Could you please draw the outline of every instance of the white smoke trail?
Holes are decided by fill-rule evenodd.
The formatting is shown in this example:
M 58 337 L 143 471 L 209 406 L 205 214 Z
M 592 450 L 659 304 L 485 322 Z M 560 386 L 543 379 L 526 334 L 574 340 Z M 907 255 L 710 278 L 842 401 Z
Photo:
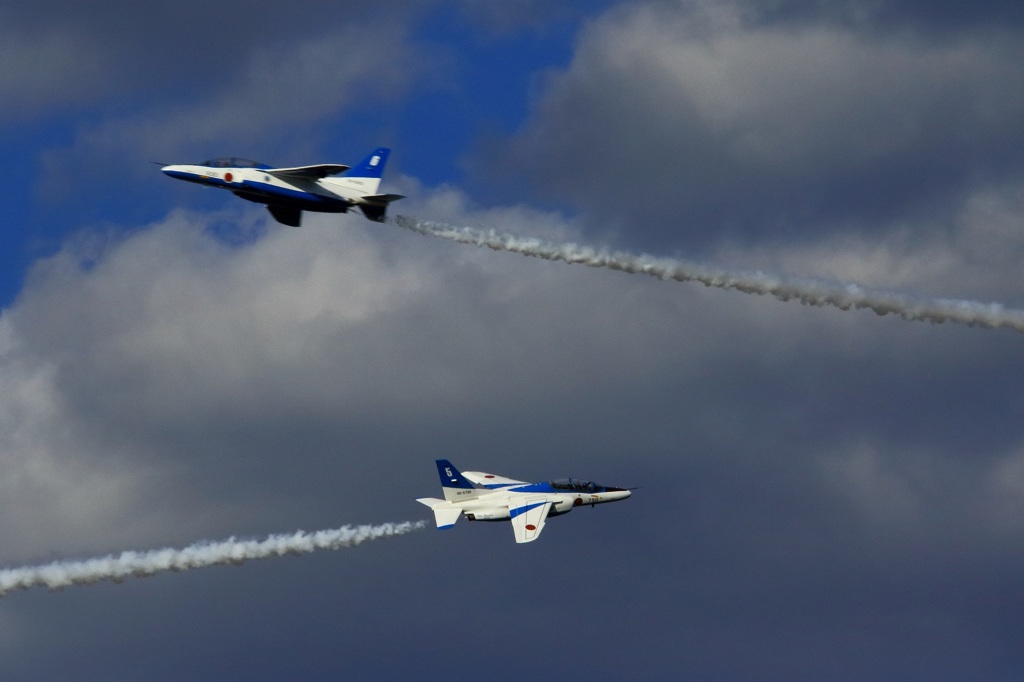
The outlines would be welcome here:
M 391 220 L 394 224 L 418 233 L 468 244 L 550 260 L 649 275 L 663 280 L 696 281 L 708 286 L 774 297 L 783 301 L 795 300 L 812 306 L 832 306 L 845 310 L 852 308 L 869 309 L 879 315 L 896 314 L 906 319 L 936 323 L 949 322 L 989 328 L 1005 327 L 1024 334 L 1024 311 L 1007 308 L 1000 304 L 961 300 L 924 298 L 864 288 L 858 285 L 729 269 L 689 262 L 620 252 L 598 251 L 592 248 L 573 244 L 554 244 L 531 238 L 524 238 L 496 231 L 455 226 L 398 215 Z
M 346 526 L 341 528 L 308 533 L 301 531 L 291 534 L 272 535 L 262 540 L 240 540 L 233 537 L 219 542 L 199 542 L 181 549 L 167 548 L 140 552 L 126 551 L 121 554 L 76 561 L 56 561 L 48 564 L 0 570 L 0 597 L 14 590 L 42 586 L 57 590 L 69 586 L 91 584 L 105 580 L 119 582 L 128 577 L 147 577 L 163 571 L 183 571 L 221 564 L 238 563 L 251 559 L 259 559 L 290 554 L 303 554 L 322 549 L 337 549 L 356 546 L 364 542 L 390 536 L 406 534 L 425 527 L 425 521 L 376 525 Z

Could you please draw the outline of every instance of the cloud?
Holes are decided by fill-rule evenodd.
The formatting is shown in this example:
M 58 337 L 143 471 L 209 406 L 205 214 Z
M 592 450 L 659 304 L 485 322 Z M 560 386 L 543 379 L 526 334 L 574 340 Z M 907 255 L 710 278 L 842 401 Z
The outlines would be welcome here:
M 269 259 L 251 250 L 234 251 L 202 231 L 205 224 L 179 213 L 145 233 L 99 245 L 79 241 L 37 268 L 19 303 L 2 317 L 6 331 L 4 413 L 15 428 L 6 432 L 5 482 L 12 487 L 2 504 L 9 505 L 8 551 L 38 552 L 48 543 L 72 550 L 103 537 L 142 541 L 130 528 L 141 524 L 148 510 L 135 507 L 147 496 L 158 516 L 162 504 L 177 506 L 177 500 L 161 500 L 157 490 L 187 463 L 174 446 L 197 448 L 205 438 L 188 436 L 202 424 L 219 421 L 228 430 L 264 399 L 286 405 L 289 397 L 250 391 L 276 370 L 285 385 L 269 386 L 287 393 L 289 368 L 330 359 L 330 355 L 308 358 L 309 329 L 335 330 L 398 302 L 415 281 L 403 272 L 372 285 L 372 257 L 340 267 L 328 249 L 308 262 L 310 232 L 295 232 L 290 247 L 277 242 L 286 234 L 266 237 L 257 249 L 275 253 Z M 372 245 L 338 244 L 348 258 L 373 254 Z M 318 372 L 312 365 L 300 370 L 307 380 Z
M 676 344 L 663 329 L 674 322 L 628 312 L 637 291 L 624 282 L 593 280 L 584 272 L 555 270 L 433 245 L 411 235 L 390 234 L 356 217 L 312 217 L 301 231 L 265 227 L 263 211 L 240 209 L 225 216 L 176 213 L 142 231 L 71 240 L 59 254 L 38 264 L 17 302 L 4 313 L 4 465 L 9 493 L 2 497 L 6 559 L 28 560 L 48 551 L 84 551 L 194 539 L 195 534 L 242 532 L 272 511 L 252 512 L 250 494 L 259 488 L 281 495 L 309 482 L 301 472 L 316 469 L 326 480 L 351 466 L 371 446 L 357 442 L 361 433 L 396 423 L 467 422 L 540 404 L 555 405 L 583 386 L 611 387 L 627 376 L 650 375 L 660 363 L 654 350 Z M 536 223 L 534 211 L 509 209 L 475 214 L 456 194 L 439 192 L 431 203 L 449 206 L 456 217 Z M 239 247 L 216 239 L 210 227 L 226 219 L 262 236 Z M 652 337 L 641 354 L 622 340 L 638 333 Z M 227 479 L 193 474 L 214 464 L 231 472 Z M 213 526 L 195 525 L 194 511 L 206 507 Z M 348 456 L 326 456 L 344 442 Z M 239 461 L 261 464 L 236 470 Z M 230 527 L 245 516 L 246 528 Z M 550 344 L 553 335 L 569 343 Z M 545 216 L 553 231 L 559 222 Z
M 600 637 L 628 638 L 630 650 L 651 653 L 651 645 L 626 634 L 642 622 L 677 632 L 709 618 L 717 624 L 736 599 L 769 611 L 810 598 L 791 576 L 804 575 L 832 597 L 827 609 L 852 618 L 849 576 L 895 560 L 910 573 L 921 563 L 907 547 L 923 548 L 933 558 L 966 546 L 987 566 L 1009 541 L 1004 516 L 990 511 L 975 492 L 999 489 L 1012 510 L 1014 466 L 1002 463 L 1019 448 L 1019 436 L 1000 428 L 1017 387 L 1010 367 L 1020 347 L 1015 335 L 904 323 L 874 316 L 820 310 L 431 240 L 351 216 L 310 216 L 302 230 L 279 227 L 258 208 L 240 204 L 219 215 L 177 211 L 139 231 L 81 236 L 35 267 L 20 298 L 0 316 L 0 439 L 6 485 L 0 500 L 0 541 L 5 565 L 185 543 L 202 538 L 380 521 L 383 509 L 420 512 L 413 498 L 437 492 L 431 459 L 445 455 L 461 465 L 526 478 L 577 475 L 643 487 L 620 511 L 574 514 L 546 531 L 545 555 L 557 564 L 613 541 L 626 558 L 597 568 L 617 599 L 646 605 Z M 126 617 L 169 588 L 180 603 L 158 605 L 169 634 L 197 598 L 249 604 L 266 579 L 277 585 L 258 602 L 275 613 L 293 613 L 299 594 L 276 577 L 295 571 L 322 602 L 344 601 L 345 611 L 303 616 L 332 624 L 330 633 L 365 631 L 364 614 L 382 605 L 353 594 L 389 594 L 384 603 L 420 604 L 403 627 L 426 633 L 432 599 L 457 585 L 467 599 L 483 598 L 535 560 L 512 552 L 506 528 L 470 524 L 451 536 L 429 531 L 392 550 L 382 544 L 338 564 L 304 560 L 164 581 L 80 591 Z M 480 208 L 455 188 L 430 188 L 399 178 L 411 214 L 584 243 L 586 225 L 526 206 Z M 979 267 L 939 234 L 923 247 L 939 265 L 890 273 L 892 258 L 823 235 L 820 247 L 781 249 L 772 257 L 798 270 L 812 269 L 824 251 L 853 272 L 936 288 Z M 11 597 L 13 627 L 30 632 L 53 625 L 29 594 Z M 982 215 L 1009 237 L 1013 193 L 977 199 Z M 517 627 L 571 586 L 555 579 L 510 615 Z M 484 571 L 452 568 L 451 547 L 482 552 Z M 653 593 L 692 603 L 692 612 L 654 607 Z M 179 633 L 165 638 L 172 652 L 196 641 Z M 24 648 L 6 657 L 12 670 L 32 658 Z M 797 618 L 816 623 L 818 608 L 804 605 Z M 612 579 L 635 573 L 643 565 L 644 581 Z M 756 613 L 748 621 L 751 637 L 762 628 Z M 942 519 L 964 518 L 951 535 Z M 962 393 L 989 396 L 961 406 Z
M 15 333 L 8 313 L 0 322 L 5 338 L 2 363 L 0 409 L 6 428 L 0 431 L 4 476 L 0 484 L 8 558 L 41 556 L 57 547 L 66 547 L 70 552 L 80 547 L 95 526 L 120 526 L 122 507 L 138 502 L 134 492 L 146 477 L 146 470 L 115 452 L 100 452 L 89 458 L 90 441 L 69 415 L 56 380 L 57 368 L 55 359 L 44 351 L 26 348 L 21 340 L 11 341 Z
M 3 21 L 0 30 L 0 94 L 5 104 L 0 124 L 36 113 L 48 106 L 59 104 L 66 106 L 80 105 L 82 99 L 90 99 L 99 85 L 103 83 L 107 64 L 104 56 L 75 31 L 59 27 L 39 28 L 34 31 L 20 30 Z
M 187 137 L 206 143 L 236 136 L 247 139 L 278 126 L 295 126 L 333 115 L 357 102 L 365 104 L 377 99 L 392 97 L 418 75 L 415 60 L 426 58 L 410 47 L 400 29 L 379 34 L 368 31 L 366 25 L 344 29 L 291 45 L 257 48 L 239 58 L 245 65 L 236 81 L 207 100 L 186 107 L 172 108 L 170 114 L 146 121 L 137 135 L 140 142 L 152 143 L 161 130 L 187 131 Z
M 414 3 L 396 2 L 383 9 L 369 8 L 357 2 L 308 2 L 303 13 L 292 12 L 274 2 L 253 0 L 243 17 L 231 6 L 206 6 L 201 21 L 193 13 L 169 6 L 142 6 L 117 0 L 102 0 L 84 8 L 64 4 L 44 3 L 4 7 L 2 14 L 4 60 L 0 68 L 0 86 L 8 109 L 42 116 L 101 100 L 101 108 L 125 113 L 127 100 L 142 94 L 170 106 L 186 92 L 210 94 L 226 83 L 238 80 L 249 66 L 252 53 L 287 59 L 287 46 L 342 34 L 360 25 L 364 34 L 376 26 L 376 39 L 385 45 L 391 32 L 416 14 Z M 358 57 L 351 51 L 337 67 Z M 309 15 L 319 17 L 311 29 Z M 325 85 L 330 85 L 331 74 L 327 71 Z
M 856 230 L 833 234 L 826 232 L 816 239 L 784 245 L 743 245 L 731 242 L 720 250 L 722 261 L 744 268 L 756 268 L 810 277 L 872 283 L 873 287 L 946 297 L 1002 301 L 1013 307 L 1021 307 L 1022 293 L 1014 273 L 1017 268 L 1019 251 L 1024 245 L 1024 184 L 1016 181 L 979 189 L 966 197 L 940 221 L 905 222 L 880 235 Z
M 1010 30 L 930 39 L 835 23 L 750 23 L 736 4 L 684 10 L 672 3 L 633 3 L 611 10 L 582 31 L 571 66 L 549 74 L 530 120 L 504 150 L 516 160 L 515 169 L 531 175 L 547 197 L 562 198 L 595 217 L 606 213 L 627 232 L 623 238 L 664 245 L 713 243 L 725 236 L 756 233 L 765 239 L 852 224 L 876 231 L 893 220 L 937 215 L 974 189 L 975 178 L 1019 175 L 1019 164 L 1003 152 L 1021 138 L 1016 122 L 1024 111 L 1020 41 Z

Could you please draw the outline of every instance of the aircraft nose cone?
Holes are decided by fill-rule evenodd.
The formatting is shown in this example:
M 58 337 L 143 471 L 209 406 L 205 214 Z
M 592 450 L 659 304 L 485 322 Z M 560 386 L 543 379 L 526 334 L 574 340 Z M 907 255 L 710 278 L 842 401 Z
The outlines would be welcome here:
M 187 179 L 191 176 L 179 165 L 168 165 L 162 167 L 161 171 L 172 178 L 183 179 Z
M 630 489 L 626 489 L 613 487 L 605 487 L 605 496 L 610 501 L 615 501 L 625 499 L 631 496 L 632 493 Z

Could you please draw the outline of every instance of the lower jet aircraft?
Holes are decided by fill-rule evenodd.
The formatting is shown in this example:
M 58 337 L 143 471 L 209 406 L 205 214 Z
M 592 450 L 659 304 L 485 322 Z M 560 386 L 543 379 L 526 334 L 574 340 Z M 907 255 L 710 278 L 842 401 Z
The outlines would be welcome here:
M 384 222 L 388 203 L 404 197 L 394 194 L 377 194 L 390 149 L 381 147 L 375 150 L 354 167 L 338 164 L 324 164 L 296 167 L 278 168 L 246 159 L 231 157 L 214 159 L 195 165 L 166 165 L 161 170 L 171 177 L 231 191 L 241 198 L 266 205 L 273 217 L 280 223 L 291 226 L 301 226 L 302 210 L 345 214 L 351 207 L 358 207 L 370 221 Z
M 517 543 L 532 542 L 542 533 L 547 517 L 568 513 L 575 507 L 617 501 L 627 498 L 632 494 L 629 489 L 601 486 L 592 482 L 575 479 L 561 479 L 539 483 L 529 483 L 480 472 L 460 472 L 447 460 L 441 459 L 436 462 L 445 499 L 418 497 L 417 501 L 433 509 L 438 529 L 452 528 L 463 513 L 471 521 L 498 521 L 511 520 Z

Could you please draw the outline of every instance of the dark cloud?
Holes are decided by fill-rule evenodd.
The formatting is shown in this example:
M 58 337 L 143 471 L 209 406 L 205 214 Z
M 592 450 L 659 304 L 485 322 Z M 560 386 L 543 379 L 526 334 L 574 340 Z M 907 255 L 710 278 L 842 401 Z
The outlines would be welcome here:
M 357 26 L 374 27 L 377 38 L 385 37 L 417 13 L 417 3 L 400 2 L 376 9 L 354 2 L 310 2 L 300 13 L 272 2 L 250 2 L 243 13 L 232 5 L 204 6 L 200 15 L 177 8 L 108 1 L 81 7 L 74 3 L 48 2 L 7 7 L 2 11 L 4 32 L 9 36 L 4 45 L 17 59 L 6 59 L 0 70 L 0 88 L 7 90 L 9 106 L 29 108 L 37 114 L 45 107 L 69 107 L 112 96 L 117 100 L 104 105 L 124 106 L 126 94 L 143 92 L 167 104 L 217 89 L 218 84 L 233 81 L 250 66 L 250 54 L 261 51 L 275 54 L 304 41 L 327 37 Z M 31 70 L 34 96 L 19 104 L 21 89 L 10 85 L 10 81 Z M 69 69 L 44 68 L 59 59 L 67 59 Z M 32 69 L 19 68 L 23 60 L 34 65 Z M 319 17 L 312 26 L 308 17 Z
M 624 6 L 593 23 L 583 35 L 573 63 L 566 71 L 550 74 L 529 125 L 499 153 L 492 149 L 489 156 L 529 177 L 544 198 L 560 200 L 620 228 L 626 241 L 649 246 L 695 247 L 746 234 L 770 240 L 853 226 L 877 231 L 902 220 L 938 221 L 980 186 L 999 178 L 1020 177 L 1018 120 L 1024 108 L 1017 37 L 1011 32 L 970 33 L 926 41 L 864 28 L 829 24 L 746 23 L 741 9 L 726 5 L 688 13 L 666 4 Z
M 672 13 L 696 13 L 723 8 L 748 26 L 792 26 L 829 24 L 849 27 L 868 28 L 873 31 L 889 32 L 937 37 L 947 34 L 961 34 L 977 29 L 1005 28 L 1019 26 L 1024 22 L 1024 13 L 1018 3 L 1008 0 L 988 0 L 984 2 L 950 2 L 936 3 L 925 0 L 845 0 L 838 2 L 826 0 L 734 0 L 728 3 L 712 3 L 699 0 L 648 0 L 642 4 L 660 7 Z
M 5 433 L 5 470 L 21 484 L 2 496 L 7 561 L 166 544 L 424 516 L 412 498 L 435 493 L 434 457 L 524 478 L 576 475 L 643 487 L 622 506 L 576 512 L 551 524 L 544 537 L 541 577 L 529 581 L 539 557 L 514 546 L 504 525 L 471 524 L 311 557 L 282 559 L 47 594 L 38 591 L 5 597 L 9 626 L 30 635 L 44 628 L 66 654 L 55 663 L 25 644 L 4 651 L 10 675 L 47 677 L 76 664 L 95 680 L 142 669 L 121 647 L 147 652 L 149 679 L 220 677 L 225 660 L 240 674 L 409 674 L 440 663 L 453 637 L 436 624 L 453 610 L 498 600 L 506 615 L 497 625 L 458 636 L 467 665 L 484 666 L 496 647 L 530 623 L 542 641 L 527 663 L 503 667 L 499 680 L 575 655 L 602 660 L 615 674 L 756 676 L 769 665 L 772 679 L 901 669 L 910 677 L 933 675 L 939 664 L 913 663 L 893 639 L 929 660 L 996 670 L 1019 654 L 1015 639 L 991 636 L 1020 626 L 1011 610 L 979 606 L 1013 586 L 1020 559 L 1017 517 L 1024 495 L 1020 436 L 1005 428 L 1016 403 L 1016 334 L 924 325 L 858 312 L 829 311 L 461 247 L 346 219 L 312 219 L 303 231 L 272 227 L 246 246 L 227 245 L 204 230 L 205 216 L 183 214 L 99 247 L 80 242 L 38 268 L 20 301 L 4 315 L 4 421 L 21 427 Z M 474 211 L 456 193 L 422 189 L 409 211 L 572 239 L 572 228 L 530 208 Z M 916 274 L 918 287 L 981 268 L 947 249 L 944 270 Z M 888 267 L 846 246 L 845 257 L 870 272 Z M 808 267 L 816 256 L 797 248 L 790 257 Z M 89 613 L 107 614 L 83 636 Z

